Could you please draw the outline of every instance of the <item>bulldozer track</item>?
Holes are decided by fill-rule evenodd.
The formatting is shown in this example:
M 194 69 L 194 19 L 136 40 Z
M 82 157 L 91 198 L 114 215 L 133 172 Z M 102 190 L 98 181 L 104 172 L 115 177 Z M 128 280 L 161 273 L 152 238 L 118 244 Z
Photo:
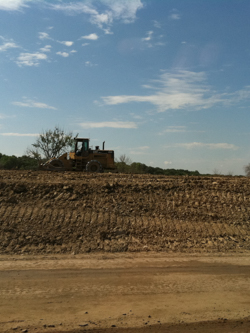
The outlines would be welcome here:
M 233 177 L 167 177 L 144 175 L 127 175 L 71 173 L 0 171 L 0 253 L 78 253 L 102 251 L 112 252 L 133 251 L 165 251 L 206 252 L 250 250 L 250 202 L 249 179 Z

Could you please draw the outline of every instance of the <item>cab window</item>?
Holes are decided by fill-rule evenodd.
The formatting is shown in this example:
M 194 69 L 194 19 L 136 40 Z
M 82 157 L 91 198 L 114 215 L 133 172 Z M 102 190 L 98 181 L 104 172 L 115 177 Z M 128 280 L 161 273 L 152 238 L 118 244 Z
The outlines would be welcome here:
M 88 149 L 88 142 L 86 141 L 85 140 L 82 144 L 82 149 L 83 151 L 87 151 Z

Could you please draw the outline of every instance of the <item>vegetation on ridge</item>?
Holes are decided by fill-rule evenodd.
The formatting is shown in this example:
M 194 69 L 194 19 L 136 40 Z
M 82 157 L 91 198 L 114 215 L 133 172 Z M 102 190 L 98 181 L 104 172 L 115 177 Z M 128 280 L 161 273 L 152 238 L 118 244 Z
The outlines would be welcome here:
M 128 164 L 124 161 L 116 161 L 116 164 L 118 172 L 125 173 L 147 174 L 158 175 L 193 175 L 197 176 L 201 174 L 197 171 L 192 171 L 180 169 L 164 169 L 157 167 L 148 166 L 142 163 L 135 162 Z M 38 160 L 29 156 L 25 155 L 19 157 L 13 156 L 15 155 L 10 156 L 6 155 L 0 153 L 0 169 L 13 170 L 13 169 L 28 170 L 33 170 L 38 168 Z

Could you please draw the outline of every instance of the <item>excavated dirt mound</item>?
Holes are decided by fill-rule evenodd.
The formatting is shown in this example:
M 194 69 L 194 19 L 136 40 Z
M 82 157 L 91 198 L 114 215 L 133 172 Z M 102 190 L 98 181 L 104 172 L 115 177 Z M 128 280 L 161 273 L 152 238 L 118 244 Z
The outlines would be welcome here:
M 70 172 L 58 173 L 39 171 L 2 171 L 0 173 L 0 254 L 23 253 L 71 253 L 141 251 L 198 252 L 239 251 L 250 250 L 250 179 L 243 177 L 177 177 L 142 175 L 76 173 Z

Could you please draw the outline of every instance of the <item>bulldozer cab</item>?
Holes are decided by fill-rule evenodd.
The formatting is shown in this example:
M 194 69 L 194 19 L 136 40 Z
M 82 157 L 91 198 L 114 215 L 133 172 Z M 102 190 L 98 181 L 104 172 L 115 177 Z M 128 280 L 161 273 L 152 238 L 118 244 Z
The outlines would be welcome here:
M 89 139 L 85 138 L 75 138 L 75 152 L 76 156 L 87 156 L 89 151 Z

